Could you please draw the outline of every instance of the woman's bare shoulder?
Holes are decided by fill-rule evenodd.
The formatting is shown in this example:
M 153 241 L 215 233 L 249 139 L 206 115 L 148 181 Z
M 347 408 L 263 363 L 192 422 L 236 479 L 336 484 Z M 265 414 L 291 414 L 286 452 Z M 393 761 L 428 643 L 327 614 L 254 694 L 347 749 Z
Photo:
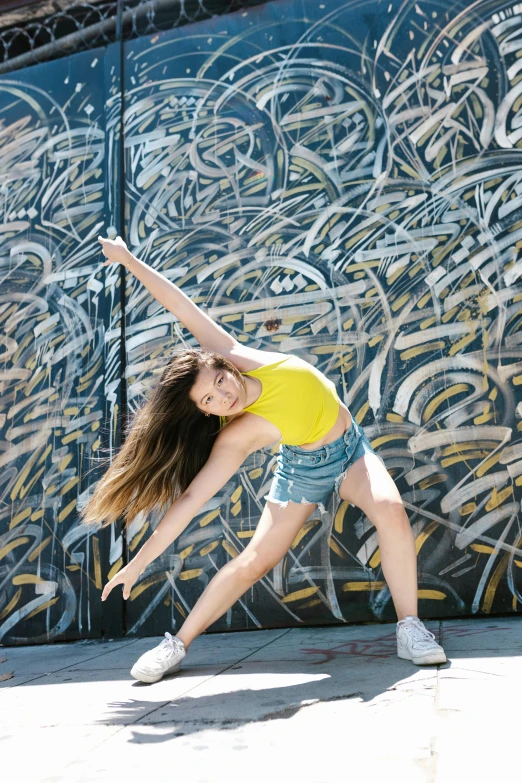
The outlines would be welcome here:
M 282 353 L 275 351 L 265 351 L 238 344 L 223 354 L 240 372 L 248 372 L 279 361 L 286 358 L 287 354 Z

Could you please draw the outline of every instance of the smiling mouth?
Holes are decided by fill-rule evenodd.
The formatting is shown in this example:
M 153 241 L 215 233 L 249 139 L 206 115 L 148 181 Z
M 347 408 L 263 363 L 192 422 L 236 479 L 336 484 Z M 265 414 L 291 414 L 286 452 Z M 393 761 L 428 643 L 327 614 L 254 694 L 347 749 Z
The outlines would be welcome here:
M 229 406 L 229 410 L 230 410 L 235 407 L 235 406 L 237 402 L 238 398 L 236 398 L 236 400 Z

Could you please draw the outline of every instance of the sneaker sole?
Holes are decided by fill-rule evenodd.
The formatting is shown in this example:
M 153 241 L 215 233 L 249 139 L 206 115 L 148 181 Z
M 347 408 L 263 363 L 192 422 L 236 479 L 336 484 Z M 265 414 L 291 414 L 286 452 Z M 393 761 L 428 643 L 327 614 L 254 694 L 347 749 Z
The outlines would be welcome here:
M 180 670 L 181 666 L 181 662 L 166 671 L 155 677 L 144 672 L 136 668 L 136 666 L 133 667 L 130 672 L 131 676 L 137 680 L 148 684 L 152 684 L 161 680 L 165 676 L 170 675 L 176 673 Z
M 442 664 L 447 662 L 446 654 L 442 653 L 433 653 L 422 656 L 411 656 L 406 649 L 398 649 L 397 654 L 399 658 L 412 661 L 415 665 L 427 665 Z

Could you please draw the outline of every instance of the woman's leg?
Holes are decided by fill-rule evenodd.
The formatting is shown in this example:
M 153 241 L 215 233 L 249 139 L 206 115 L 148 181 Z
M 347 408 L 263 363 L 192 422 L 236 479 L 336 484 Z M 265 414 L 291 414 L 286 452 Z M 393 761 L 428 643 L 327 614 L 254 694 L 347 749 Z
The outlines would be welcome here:
M 284 508 L 273 502 L 267 502 L 253 537 L 248 545 L 237 557 L 226 564 L 211 580 L 188 616 L 177 635 L 187 648 L 195 638 L 220 617 L 254 584 L 265 575 L 279 562 L 290 547 L 295 537 L 316 506 L 291 502 Z
M 411 526 L 395 483 L 378 457 L 374 454 L 368 452 L 349 467 L 339 490 L 340 497 L 359 507 L 377 529 L 381 561 L 385 580 L 390 590 L 399 622 L 409 615 L 417 616 L 418 604 L 417 561 L 415 541 Z

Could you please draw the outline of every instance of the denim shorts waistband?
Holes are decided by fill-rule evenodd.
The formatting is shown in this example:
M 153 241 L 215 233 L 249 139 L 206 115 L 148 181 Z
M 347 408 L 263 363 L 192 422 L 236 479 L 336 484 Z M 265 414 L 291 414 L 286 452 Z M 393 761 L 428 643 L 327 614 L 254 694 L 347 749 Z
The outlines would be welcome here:
M 326 459 L 344 448 L 347 443 L 357 434 L 359 434 L 359 428 L 354 418 L 352 417 L 351 425 L 340 437 L 331 443 L 314 450 L 304 449 L 298 446 L 291 446 L 282 444 L 281 449 L 286 455 L 293 453 L 297 455 L 322 456 Z

